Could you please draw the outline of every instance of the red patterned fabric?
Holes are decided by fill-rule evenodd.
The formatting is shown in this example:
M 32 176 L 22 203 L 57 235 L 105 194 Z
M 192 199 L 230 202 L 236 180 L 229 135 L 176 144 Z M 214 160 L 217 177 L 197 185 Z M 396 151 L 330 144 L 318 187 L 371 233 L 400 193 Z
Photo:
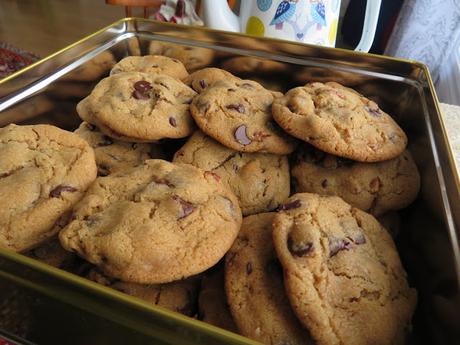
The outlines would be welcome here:
M 17 71 L 34 62 L 38 60 L 39 58 L 33 54 L 23 51 L 8 44 L 0 42 L 0 79 L 1 79 Z

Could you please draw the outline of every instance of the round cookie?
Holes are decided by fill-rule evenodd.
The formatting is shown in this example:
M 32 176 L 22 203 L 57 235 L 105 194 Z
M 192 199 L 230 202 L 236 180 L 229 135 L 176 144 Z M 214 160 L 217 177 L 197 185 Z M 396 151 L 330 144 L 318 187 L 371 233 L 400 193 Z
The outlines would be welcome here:
M 73 268 L 77 262 L 78 258 L 75 254 L 65 250 L 61 245 L 57 237 L 33 249 L 28 252 L 24 253 L 24 255 L 60 269 L 69 270 Z
M 112 69 L 110 73 L 112 75 L 122 72 L 141 72 L 153 74 L 161 74 L 168 75 L 174 78 L 181 80 L 187 77 L 188 73 L 184 65 L 179 60 L 159 55 L 148 55 L 144 56 L 129 56 L 119 61 Z
M 352 207 L 339 198 L 306 193 L 299 193 L 290 197 L 288 202 L 281 207 L 273 222 L 273 243 L 284 271 L 285 288 L 292 307 L 298 318 L 309 330 L 318 345 L 341 344 L 365 345 L 372 344 L 404 344 L 409 329 L 417 298 L 416 290 L 410 288 L 394 243 L 389 234 L 374 217 L 358 209 Z
M 138 72 L 121 72 L 102 80 L 96 86 L 90 95 L 77 104 L 77 112 L 82 119 L 97 126 L 107 135 L 126 141 L 143 142 L 154 141 L 165 138 L 180 138 L 188 136 L 193 132 L 194 126 L 189 110 L 189 104 L 196 93 L 191 89 L 181 82 L 169 76 L 157 74 L 150 74 Z
M 63 76 L 60 80 L 81 81 L 94 81 L 99 79 L 107 74 L 116 63 L 116 61 L 113 55 L 110 51 L 103 51 L 88 61 L 69 73 Z
M 220 80 L 240 80 L 240 78 L 236 77 L 230 73 L 224 70 L 216 68 L 211 67 L 198 70 L 189 75 L 183 82 L 190 87 L 198 93 L 202 92 L 209 86 Z
M 244 218 L 240 232 L 234 244 L 226 256 L 225 275 L 225 288 L 229 306 L 235 322 L 241 334 L 264 344 L 310 344 L 308 331 L 303 328 L 292 311 L 283 287 L 283 273 L 272 244 L 272 229 L 271 225 L 275 213 L 263 213 Z
M 335 195 L 340 197 L 345 201 L 353 206 L 377 216 L 381 215 L 390 210 L 398 210 L 406 207 L 412 203 L 417 196 L 420 186 L 420 177 L 416 166 L 409 151 L 404 151 L 400 156 L 387 161 L 372 163 L 365 163 L 357 162 L 324 153 L 310 146 L 299 147 L 298 161 L 292 165 L 291 173 L 295 182 L 294 183 L 296 192 L 307 192 L 325 195 Z
M 106 176 L 112 173 L 125 170 L 140 165 L 146 160 L 152 158 L 163 158 L 164 154 L 159 146 L 142 143 L 130 143 L 116 140 L 109 137 L 100 132 L 95 126 L 83 121 L 78 129 L 74 132 L 84 139 L 85 139 L 94 150 L 96 162 L 98 169 L 98 176 Z
M 239 230 L 241 222 L 241 212 L 236 198 L 213 174 L 187 164 L 175 164 L 160 160 L 147 160 L 141 166 L 125 171 L 96 179 L 86 195 L 74 209 L 74 219 L 60 233 L 60 241 L 65 249 L 76 252 L 88 261 L 96 265 L 106 274 L 124 281 L 145 284 L 153 284 L 170 282 L 201 273 L 218 262 L 230 247 Z
M 281 62 L 251 57 L 249 56 L 239 56 L 228 59 L 221 64 L 222 69 L 226 70 L 236 75 L 251 75 L 251 76 L 255 74 L 259 75 L 267 73 L 273 74 L 283 72 L 287 70 L 287 65 Z
M 272 107 L 273 117 L 284 130 L 293 136 L 309 143 L 321 150 L 338 156 L 364 162 L 376 162 L 394 158 L 402 154 L 407 144 L 407 138 L 405 134 L 395 121 L 387 114 L 380 109 L 377 104 L 356 92 L 337 83 L 330 82 L 328 83 L 312 83 L 289 90 L 284 97 L 276 98 Z
M 183 45 L 167 42 L 155 41 L 151 41 L 149 48 L 149 53 L 155 55 L 161 55 L 176 59 L 182 62 L 188 71 L 193 71 L 210 65 L 213 60 L 214 56 L 214 51 L 210 49 L 194 46 L 189 46 Z
M 212 268 L 205 273 L 202 279 L 198 302 L 199 312 L 199 319 L 205 322 L 232 332 L 237 332 L 237 329 L 229 310 L 225 293 L 224 282 L 224 269 L 223 265 L 218 264 L 217 267 Z
M 289 154 L 295 149 L 295 142 L 272 122 L 271 105 L 275 98 L 275 93 L 265 89 L 258 83 L 248 80 L 233 81 L 229 80 L 222 80 L 215 83 L 193 99 L 190 110 L 194 119 L 203 132 L 227 147 L 240 152 L 259 152 L 279 154 Z
M 289 197 L 290 187 L 289 164 L 286 156 L 261 153 L 245 153 L 237 152 L 220 144 L 200 131 L 196 131 L 183 147 L 174 155 L 173 162 L 192 164 L 197 167 L 214 173 L 233 192 L 238 199 L 243 215 L 254 214 L 275 209 Z
M 18 126 L 14 124 L 0 129 L 0 205 L 0 248 L 8 249 L 19 252 L 28 250 L 39 245 L 55 235 L 59 231 L 62 224 L 62 218 L 81 198 L 86 190 L 96 177 L 96 165 L 93 150 L 85 141 L 74 134 L 50 125 Z
M 88 274 L 87 278 L 100 284 L 141 299 L 151 304 L 159 306 L 188 316 L 192 316 L 196 314 L 196 310 L 199 281 L 195 276 L 187 279 L 165 284 L 139 284 L 123 282 L 119 280 L 106 276 L 94 267 Z

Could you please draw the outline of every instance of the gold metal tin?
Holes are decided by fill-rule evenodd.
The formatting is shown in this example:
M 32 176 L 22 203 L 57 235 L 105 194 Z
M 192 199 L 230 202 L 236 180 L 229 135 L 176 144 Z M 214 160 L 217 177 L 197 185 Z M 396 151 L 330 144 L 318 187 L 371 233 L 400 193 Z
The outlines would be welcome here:
M 411 344 L 457 344 L 460 334 L 460 306 L 459 283 L 460 254 L 457 229 L 460 224 L 460 182 L 431 78 L 426 66 L 417 62 L 360 53 L 352 51 L 299 44 L 274 39 L 254 38 L 238 34 L 132 18 L 119 21 L 0 81 L 0 127 L 13 122 L 22 124 L 51 123 L 72 131 L 78 124 L 75 109 L 77 102 L 89 93 L 97 80 L 80 81 L 70 78 L 76 69 L 104 51 L 110 50 L 117 60 L 127 55 L 148 53 L 148 42 L 160 41 L 207 48 L 216 51 L 216 63 L 230 56 L 244 55 L 279 61 L 285 64 L 286 70 L 279 74 L 266 72 L 257 77 L 270 81 L 275 81 L 285 89 L 315 80 L 334 80 L 350 86 L 378 102 L 384 110 L 393 115 L 408 134 L 410 147 L 422 175 L 422 189 L 415 203 L 402 212 L 402 231 L 396 242 L 411 283 L 419 290 L 419 303 L 414 320 L 414 329 L 410 340 Z M 147 304 L 142 301 L 16 253 L 0 250 L 0 306 L 8 311 L 0 312 L 0 326 L 38 343 L 95 344 L 105 343 L 206 344 L 253 344 L 251 340 L 167 310 Z

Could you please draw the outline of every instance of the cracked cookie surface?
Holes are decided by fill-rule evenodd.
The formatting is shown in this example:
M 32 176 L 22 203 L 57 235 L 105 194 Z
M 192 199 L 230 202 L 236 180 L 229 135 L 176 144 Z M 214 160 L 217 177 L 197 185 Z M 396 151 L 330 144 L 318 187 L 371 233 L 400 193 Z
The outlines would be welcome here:
M 97 127 L 84 121 L 74 133 L 78 135 L 82 138 L 87 141 L 89 145 L 93 148 L 98 169 L 98 176 L 106 176 L 112 173 L 125 170 L 142 164 L 145 160 L 153 158 L 163 158 L 164 154 L 159 146 L 154 144 L 138 143 L 132 143 L 120 141 L 109 137 L 99 131 Z
M 310 344 L 308 331 L 302 327 L 291 308 L 283 287 L 283 274 L 272 243 L 272 223 L 275 213 L 264 213 L 244 218 L 240 232 L 231 249 L 226 255 L 225 276 L 225 288 L 230 310 L 241 334 L 265 344 Z
M 173 162 L 187 163 L 214 173 L 234 192 L 238 199 L 243 215 L 247 215 L 272 210 L 276 208 L 288 198 L 290 191 L 290 181 L 288 160 L 286 156 L 260 153 L 244 153 L 235 151 L 220 144 L 200 131 L 196 131 L 183 147 L 175 154 Z
M 105 275 L 94 267 L 87 275 L 87 278 L 100 284 L 138 298 L 155 305 L 189 316 L 195 315 L 197 307 L 197 299 L 199 280 L 197 277 L 191 277 L 187 279 L 165 284 L 145 284 L 128 283 L 109 277 Z
M 88 187 L 96 177 L 96 165 L 93 150 L 85 141 L 74 134 L 50 125 L 18 126 L 14 124 L 0 129 L 0 202 L 2 206 L 0 210 L 0 248 L 6 248 L 16 251 L 25 251 L 39 245 L 56 234 L 60 229 L 60 218 L 81 198 Z
M 295 149 L 295 140 L 279 129 L 272 119 L 271 106 L 276 96 L 281 96 L 281 94 L 267 90 L 257 83 L 249 80 L 222 80 L 216 82 L 211 86 L 207 88 L 193 100 L 190 109 L 193 117 L 202 131 L 224 145 L 234 150 L 244 152 L 259 152 L 279 154 L 289 154 Z
M 299 149 L 298 162 L 293 164 L 291 171 L 294 181 L 296 192 L 307 192 L 325 195 L 337 195 L 353 206 L 377 216 L 381 215 L 390 210 L 398 210 L 406 207 L 412 203 L 417 196 L 420 186 L 420 178 L 417 168 L 409 151 L 405 151 L 399 156 L 388 161 L 372 163 L 364 163 L 353 161 L 324 153 L 311 147 L 304 146 Z
M 281 207 L 273 222 L 273 243 L 284 271 L 285 285 L 290 302 L 299 320 L 308 328 L 318 345 L 343 344 L 404 344 L 409 329 L 417 298 L 416 291 L 408 286 L 405 272 L 391 236 L 371 215 L 352 207 L 339 198 L 306 193 L 292 195 L 286 204 Z
M 241 222 L 241 212 L 235 195 L 230 191 L 210 173 L 187 164 L 175 164 L 160 160 L 146 160 L 143 165 L 132 169 L 96 179 L 86 195 L 74 209 L 73 219 L 60 233 L 60 241 L 65 249 L 76 252 L 90 262 L 96 265 L 106 274 L 124 281 L 145 284 L 166 283 L 200 273 L 217 263 L 230 247 L 239 230 Z
M 159 55 L 147 55 L 145 56 L 130 56 L 122 59 L 113 67 L 110 73 L 111 75 L 123 72 L 131 72 L 135 71 L 139 72 L 155 74 L 164 74 L 180 80 L 182 80 L 188 76 L 188 73 L 184 65 L 179 60 Z
M 322 83 L 315 82 L 289 90 L 284 96 L 275 100 L 272 107 L 273 117 L 284 130 L 293 136 L 309 143 L 321 150 L 338 156 L 364 162 L 372 162 L 388 160 L 396 157 L 403 152 L 407 144 L 407 137 L 397 123 L 375 103 L 351 89 L 334 82 Z
M 121 72 L 104 79 L 99 82 L 89 96 L 77 104 L 77 112 L 83 120 L 96 126 L 107 135 L 124 141 L 141 142 L 154 141 L 165 138 L 180 138 L 188 136 L 193 132 L 194 124 L 189 111 L 189 104 L 196 93 L 180 81 L 166 75 L 135 72 Z

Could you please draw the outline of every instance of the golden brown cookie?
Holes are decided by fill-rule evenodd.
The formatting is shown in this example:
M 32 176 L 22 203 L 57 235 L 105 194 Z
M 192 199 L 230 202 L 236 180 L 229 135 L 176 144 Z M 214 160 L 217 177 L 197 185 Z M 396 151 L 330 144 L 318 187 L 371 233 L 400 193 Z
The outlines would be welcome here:
M 225 274 L 225 288 L 230 310 L 241 334 L 265 344 L 311 344 L 308 331 L 303 328 L 291 308 L 283 287 L 283 273 L 272 244 L 272 223 L 275 213 L 263 213 L 244 218 L 239 235 L 226 257 Z
M 87 278 L 100 284 L 138 298 L 148 303 L 162 307 L 189 316 L 196 315 L 197 305 L 198 287 L 200 282 L 197 277 L 191 277 L 187 279 L 164 284 L 138 284 L 125 282 L 106 276 L 95 267 L 87 274 Z
M 198 70 L 189 75 L 183 82 L 190 87 L 198 93 L 202 92 L 209 86 L 220 80 L 240 80 L 240 78 L 236 77 L 230 73 L 224 70 L 216 68 L 211 67 Z
M 129 56 L 119 61 L 112 69 L 110 73 L 112 75 L 122 72 L 139 72 L 155 74 L 164 74 L 180 80 L 184 79 L 189 75 L 185 67 L 179 60 L 159 55 L 147 55 L 145 56 Z
M 97 126 L 101 131 L 110 136 L 124 141 L 141 142 L 154 141 L 165 138 L 180 138 L 188 136 L 193 132 L 194 124 L 189 111 L 189 104 L 196 93 L 180 81 L 166 75 L 141 73 L 142 72 L 121 72 L 100 81 L 90 95 L 80 102 L 77 106 L 77 112 L 82 119 Z
M 284 130 L 293 136 L 309 143 L 321 150 L 338 156 L 364 162 L 373 162 L 382 161 L 394 158 L 402 154 L 407 144 L 407 136 L 390 115 L 380 109 L 378 105 L 351 89 L 334 82 L 324 83 L 313 83 L 289 90 L 284 97 L 276 98 L 272 107 L 273 117 Z
M 220 144 L 200 131 L 196 131 L 183 147 L 175 154 L 173 162 L 188 163 L 205 170 L 213 172 L 232 191 L 238 199 L 243 215 L 259 213 L 273 210 L 281 204 L 288 198 L 290 191 L 290 181 L 288 160 L 286 156 L 261 153 L 245 153 L 232 150 Z
M 50 125 L 21 126 L 10 125 L 0 129 L 0 204 L 4 206 L 0 207 L 0 247 L 16 251 L 24 251 L 35 247 L 53 237 L 61 228 L 63 218 L 66 214 L 82 197 L 86 190 L 96 177 L 96 165 L 93 151 L 89 145 L 75 134 Z
M 214 51 L 210 49 L 194 46 L 187 46 L 169 42 L 155 41 L 151 41 L 149 48 L 149 53 L 155 55 L 161 55 L 176 59 L 182 62 L 188 71 L 191 72 L 201 68 L 207 67 L 214 60 Z
M 239 230 L 241 222 L 241 212 L 236 197 L 213 174 L 187 164 L 175 164 L 160 160 L 146 160 L 142 166 L 96 179 L 86 195 L 74 209 L 73 219 L 60 233 L 60 240 L 64 248 L 76 252 L 90 262 L 96 265 L 106 274 L 124 281 L 145 284 L 164 283 L 182 279 L 202 272 L 214 265 L 223 257 L 233 242 Z
M 86 122 L 83 122 L 75 132 L 75 133 L 88 142 L 91 147 L 93 148 L 98 169 L 98 176 L 106 176 L 112 173 L 122 171 L 141 165 L 145 160 L 153 158 L 164 158 L 164 154 L 160 146 L 155 144 L 137 143 L 133 143 L 125 142 L 110 138 L 99 131 L 97 127 Z
M 292 166 L 291 172 L 294 182 L 296 192 L 307 192 L 328 195 L 337 195 L 353 206 L 377 216 L 391 210 L 398 210 L 406 207 L 412 203 L 417 196 L 420 186 L 420 177 L 416 166 L 409 151 L 404 151 L 400 156 L 387 161 L 372 163 L 365 163 L 348 160 L 322 152 L 310 146 L 304 145 L 299 148 L 296 162 Z
M 287 70 L 287 65 L 281 62 L 265 59 L 258 58 L 247 56 L 238 56 L 229 59 L 225 61 L 221 64 L 222 69 L 226 70 L 238 76 L 242 75 L 245 76 L 259 75 L 267 73 L 273 74 L 276 73 L 280 73 Z
M 389 234 L 374 217 L 358 209 L 352 207 L 339 198 L 306 193 L 292 195 L 286 204 L 281 207 L 273 222 L 273 242 L 278 257 L 283 267 L 286 291 L 292 307 L 298 318 L 309 330 L 318 345 L 341 344 L 365 345 L 372 344 L 387 345 L 404 344 L 416 304 L 417 296 L 415 289 L 410 288 L 395 245 Z
M 240 152 L 259 152 L 279 154 L 287 154 L 293 151 L 296 143 L 273 123 L 271 111 L 271 106 L 277 95 L 281 95 L 265 89 L 258 83 L 248 80 L 222 80 L 215 83 L 193 99 L 190 110 L 198 126 L 206 134 L 210 136 L 225 146 Z
M 202 279 L 198 302 L 199 310 L 199 319 L 205 322 L 232 332 L 237 332 L 237 329 L 230 312 L 227 302 L 224 285 L 224 266 L 219 264 L 218 263 L 217 267 L 213 267 L 205 273 Z
M 60 80 L 81 81 L 94 81 L 99 79 L 107 75 L 116 62 L 114 57 L 111 52 L 106 50 L 97 55 L 90 60 L 85 63 L 69 73 L 63 76 Z

